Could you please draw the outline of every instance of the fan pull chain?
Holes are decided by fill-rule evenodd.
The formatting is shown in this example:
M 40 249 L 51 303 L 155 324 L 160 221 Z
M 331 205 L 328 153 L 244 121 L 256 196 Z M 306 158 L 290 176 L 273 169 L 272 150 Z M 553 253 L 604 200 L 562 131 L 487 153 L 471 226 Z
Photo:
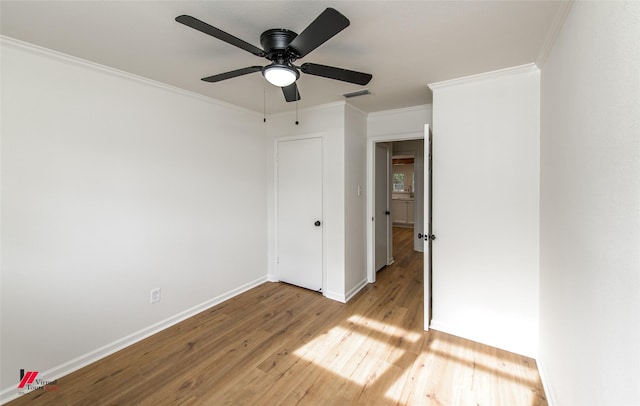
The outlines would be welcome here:
M 266 123 L 266 86 L 264 78 L 263 81 L 263 122 Z
M 298 107 L 299 93 L 297 87 L 296 88 L 296 119 L 295 124 L 298 125 L 299 125 L 298 116 Z

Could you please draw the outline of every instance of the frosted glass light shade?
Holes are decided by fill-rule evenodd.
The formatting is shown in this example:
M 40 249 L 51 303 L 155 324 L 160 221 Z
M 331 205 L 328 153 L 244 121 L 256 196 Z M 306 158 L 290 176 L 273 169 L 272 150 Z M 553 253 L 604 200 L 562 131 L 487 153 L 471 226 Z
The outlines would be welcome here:
M 273 65 L 268 67 L 264 69 L 263 74 L 266 79 L 272 84 L 279 87 L 285 87 L 290 85 L 295 82 L 299 75 L 295 69 L 283 65 L 279 66 L 277 65 Z

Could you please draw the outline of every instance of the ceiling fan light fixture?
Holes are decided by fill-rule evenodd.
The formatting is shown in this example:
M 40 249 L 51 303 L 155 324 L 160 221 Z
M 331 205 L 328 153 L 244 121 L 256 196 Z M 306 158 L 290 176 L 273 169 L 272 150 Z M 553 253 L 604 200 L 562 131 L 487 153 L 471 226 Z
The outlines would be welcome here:
M 284 87 L 288 86 L 292 84 L 299 78 L 299 74 L 298 70 L 292 67 L 287 65 L 277 64 L 273 64 L 266 67 L 263 71 L 263 75 L 269 83 L 279 87 Z

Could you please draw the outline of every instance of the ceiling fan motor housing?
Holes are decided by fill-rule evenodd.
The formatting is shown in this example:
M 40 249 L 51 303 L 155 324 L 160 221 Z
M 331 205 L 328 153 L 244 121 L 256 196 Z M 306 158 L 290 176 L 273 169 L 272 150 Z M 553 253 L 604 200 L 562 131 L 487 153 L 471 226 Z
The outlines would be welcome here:
M 281 63 L 282 63 L 296 57 L 286 50 L 291 41 L 296 38 L 298 34 L 292 31 L 285 29 L 269 29 L 261 34 L 260 39 L 261 44 L 267 55 L 266 54 L 267 59 Z

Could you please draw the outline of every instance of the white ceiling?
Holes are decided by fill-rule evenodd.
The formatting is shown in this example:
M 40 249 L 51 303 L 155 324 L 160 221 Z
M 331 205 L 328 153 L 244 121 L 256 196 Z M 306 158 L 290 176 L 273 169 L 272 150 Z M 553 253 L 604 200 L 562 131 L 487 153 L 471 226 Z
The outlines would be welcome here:
M 350 99 L 353 105 L 367 112 L 393 109 L 430 103 L 432 98 L 426 84 L 534 62 L 543 46 L 562 3 L 555 1 L 192 1 L 2 1 L 0 5 L 0 32 L 4 35 L 238 105 L 259 112 L 263 112 L 266 88 L 266 112 L 273 113 L 294 109 L 294 103 L 285 103 L 280 89 L 266 84 L 260 72 L 217 83 L 202 82 L 199 78 L 253 65 L 266 65 L 268 61 L 176 22 L 173 18 L 182 14 L 191 15 L 257 46 L 262 32 L 270 28 L 286 28 L 299 33 L 327 7 L 333 7 L 350 19 L 351 25 L 297 63 L 311 62 L 370 73 L 374 78 L 366 87 L 303 74 L 298 82 L 302 98 L 299 109 L 345 99 L 341 94 L 367 88 L 374 94 Z

